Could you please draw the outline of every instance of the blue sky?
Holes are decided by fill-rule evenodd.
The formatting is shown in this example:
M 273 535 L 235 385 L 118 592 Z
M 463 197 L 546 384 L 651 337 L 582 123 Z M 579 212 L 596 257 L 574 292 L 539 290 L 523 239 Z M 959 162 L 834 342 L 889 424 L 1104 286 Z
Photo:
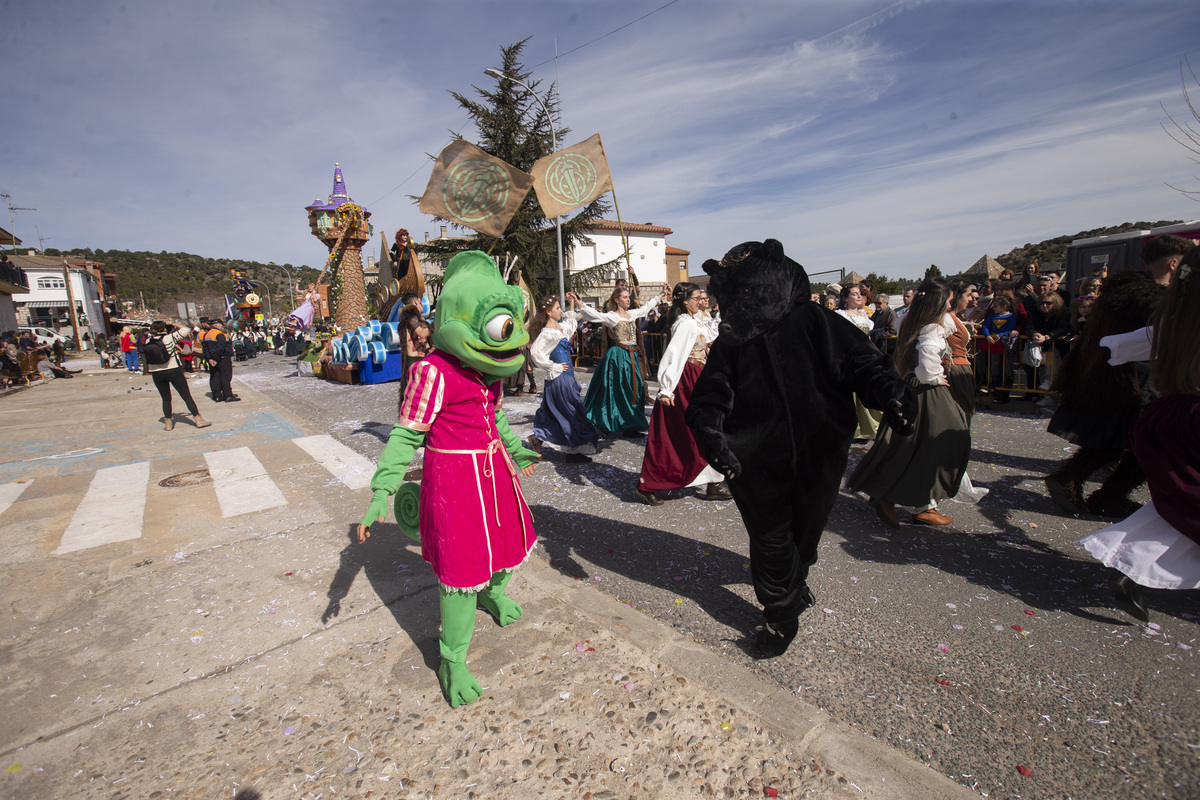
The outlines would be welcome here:
M 1166 185 L 1200 188 L 1200 168 L 1164 132 L 1162 103 L 1179 119 L 1189 118 L 1181 93 L 1180 66 L 1186 57 L 1200 70 L 1200 14 L 1194 2 L 720 2 L 680 0 L 575 52 L 571 50 L 663 6 L 668 0 L 593 2 L 222 2 L 2 1 L 0 186 L 23 211 L 14 212 L 15 233 L 31 245 L 44 235 L 47 247 L 184 251 L 209 256 L 320 266 L 326 252 L 309 233 L 303 206 L 331 191 L 333 163 L 341 162 L 351 197 L 371 210 L 377 229 L 438 233 L 407 196 L 422 193 L 435 155 L 456 129 L 475 137 L 449 92 L 491 83 L 482 70 L 498 65 L 500 48 L 531 35 L 524 62 L 545 85 L 558 80 L 570 144 L 599 131 L 604 139 L 624 220 L 670 226 L 669 244 L 692 251 L 693 268 L 742 241 L 775 237 L 811 271 L 844 268 L 913 278 L 933 262 L 951 272 L 1024 243 L 1126 221 L 1199 218 L 1200 206 Z

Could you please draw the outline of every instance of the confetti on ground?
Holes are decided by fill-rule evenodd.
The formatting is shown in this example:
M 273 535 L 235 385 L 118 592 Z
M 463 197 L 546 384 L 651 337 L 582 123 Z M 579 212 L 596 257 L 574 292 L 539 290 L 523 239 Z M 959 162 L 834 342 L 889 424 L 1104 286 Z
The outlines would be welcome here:
M 778 790 L 772 787 L 767 787 L 764 789 L 764 793 L 767 797 L 774 798 L 778 798 L 779 794 Z
M 12 774 L 18 772 L 22 767 L 22 763 L 15 763 L 6 768 L 6 774 Z
M 963 630 L 963 626 L 958 624 L 953 624 L 952 627 L 955 630 Z
M 938 644 L 937 647 L 940 651 L 944 652 L 948 652 L 949 648 L 948 645 L 944 644 Z
M 295 733 L 295 727 L 288 726 L 284 731 L 284 735 L 291 735 Z
M 1032 770 L 1028 767 L 1024 765 L 1017 765 L 1017 771 L 1023 776 L 1028 777 L 1032 776 Z
M 1014 630 L 1020 632 L 1024 630 L 1022 626 L 1016 625 L 1015 624 L 1010 627 Z
M 1025 610 L 1025 614 L 1033 616 L 1035 616 L 1037 612 L 1033 610 L 1027 610 L 1029 609 Z
M 733 725 L 728 722 L 724 722 L 719 726 L 721 731 L 729 731 L 733 729 Z

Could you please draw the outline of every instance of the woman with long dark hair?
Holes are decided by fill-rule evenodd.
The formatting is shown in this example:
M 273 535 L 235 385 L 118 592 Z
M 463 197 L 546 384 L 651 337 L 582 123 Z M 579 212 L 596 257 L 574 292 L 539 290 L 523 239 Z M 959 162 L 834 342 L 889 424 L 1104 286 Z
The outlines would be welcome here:
M 603 325 L 615 341 L 607 350 L 594 371 L 584 402 L 588 418 L 596 428 L 611 435 L 622 434 L 640 435 L 648 429 L 644 408 L 646 396 L 645 382 L 642 372 L 642 357 L 637 344 L 638 322 L 668 296 L 668 287 L 664 286 L 661 293 L 642 306 L 631 310 L 631 297 L 628 289 L 618 285 L 609 300 L 609 310 L 600 312 L 582 303 L 578 309 L 585 320 Z
M 635 491 L 649 505 L 659 505 L 664 501 L 655 493 L 707 483 L 706 498 L 713 500 L 731 499 L 730 491 L 722 484 L 723 476 L 709 465 L 701 453 L 685 418 L 693 387 L 705 364 L 710 343 L 701 324 L 695 318 L 700 306 L 700 289 L 695 283 L 681 282 L 675 285 L 666 321 L 670 333 L 658 370 L 659 395 L 653 410 L 639 482 Z
M 896 351 L 896 368 L 915 390 L 918 402 L 917 420 L 913 434 L 906 436 L 896 435 L 885 421 L 881 426 L 874 445 L 854 470 L 847 483 L 848 489 L 866 493 L 882 520 L 891 527 L 900 527 L 894 506 L 898 504 L 919 509 L 912 519 L 916 524 L 949 525 L 954 520 L 938 512 L 936 502 L 958 493 L 970 454 L 970 436 L 965 414 L 952 395 L 944 365 L 949 359 L 948 337 L 954 332 L 953 323 L 947 319 L 952 296 L 947 282 L 940 278 L 927 278 L 920 286 L 901 325 Z
M 530 448 L 541 455 L 543 442 L 549 442 L 567 454 L 566 460 L 572 462 L 589 462 L 588 454 L 595 452 L 598 435 L 596 429 L 588 419 L 572 364 L 572 342 L 579 318 L 574 309 L 580 301 L 573 291 L 565 294 L 573 310 L 564 313 L 557 297 L 550 297 L 542 301 L 529 326 L 531 360 L 533 367 L 540 372 L 543 380 L 543 399 L 535 415 L 533 433 L 529 439 Z
M 1093 556 L 1116 571 L 1111 582 L 1117 606 L 1142 622 L 1150 621 L 1142 588 L 1200 589 L 1200 315 L 1195 314 L 1200 301 L 1200 247 L 1186 253 L 1168 290 L 1155 311 L 1150 351 L 1152 383 L 1162 396 L 1146 405 L 1130 433 L 1131 449 L 1145 472 L 1151 500 L 1126 519 L 1086 537 L 1080 541 Z M 1115 340 L 1146 341 L 1146 329 L 1102 339 L 1101 345 L 1113 351 L 1113 365 L 1144 359 L 1145 352 L 1123 356 Z

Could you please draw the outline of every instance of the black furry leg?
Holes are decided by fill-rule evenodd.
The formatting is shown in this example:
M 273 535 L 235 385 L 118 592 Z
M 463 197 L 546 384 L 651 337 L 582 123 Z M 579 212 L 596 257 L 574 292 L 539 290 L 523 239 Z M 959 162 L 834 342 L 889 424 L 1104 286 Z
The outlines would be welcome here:
M 1145 473 L 1131 450 L 1125 450 L 1112 474 L 1107 478 L 1099 488 L 1087 498 L 1087 507 L 1090 512 L 1097 515 L 1118 518 L 1124 518 L 1135 512 L 1141 506 L 1129 499 L 1129 494 L 1145 482 Z

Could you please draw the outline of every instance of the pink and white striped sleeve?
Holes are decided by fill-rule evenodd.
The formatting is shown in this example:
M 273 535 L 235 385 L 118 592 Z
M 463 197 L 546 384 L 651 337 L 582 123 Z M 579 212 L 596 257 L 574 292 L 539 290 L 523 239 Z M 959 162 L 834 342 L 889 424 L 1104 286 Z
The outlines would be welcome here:
M 444 380 L 436 366 L 428 361 L 421 361 L 412 366 L 403 401 L 401 405 L 398 424 L 404 427 L 423 432 L 427 432 L 443 406 Z

